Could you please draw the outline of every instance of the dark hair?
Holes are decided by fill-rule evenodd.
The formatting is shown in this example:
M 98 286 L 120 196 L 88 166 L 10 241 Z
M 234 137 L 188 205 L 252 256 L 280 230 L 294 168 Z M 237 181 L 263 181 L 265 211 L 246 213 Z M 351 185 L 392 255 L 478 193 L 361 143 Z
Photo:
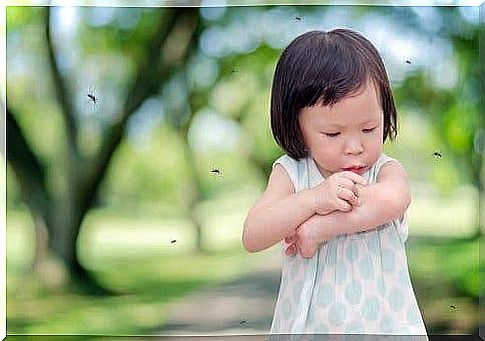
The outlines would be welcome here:
M 335 29 L 329 32 L 321 31 L 310 31 L 295 38 L 283 52 L 277 64 L 273 80 L 271 98 L 271 128 L 275 139 L 278 144 L 290 157 L 297 159 L 307 156 L 307 152 L 299 124 L 298 115 L 300 109 L 318 104 L 331 106 L 343 99 L 356 94 L 364 87 L 369 79 L 375 86 L 384 115 L 384 126 L 383 143 L 388 137 L 393 141 L 397 134 L 396 111 L 390 86 L 385 67 L 377 50 L 367 39 L 357 32 L 347 29 Z

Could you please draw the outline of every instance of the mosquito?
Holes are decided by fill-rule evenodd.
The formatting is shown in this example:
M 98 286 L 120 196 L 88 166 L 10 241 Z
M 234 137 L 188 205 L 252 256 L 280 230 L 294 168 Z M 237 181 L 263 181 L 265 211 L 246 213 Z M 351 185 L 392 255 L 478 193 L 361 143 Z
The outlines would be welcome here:
M 86 95 L 88 99 L 88 100 L 92 105 L 93 109 L 98 109 L 99 104 L 99 97 L 96 93 L 94 89 L 91 87 L 90 86 Z
M 437 150 L 436 149 L 434 153 L 433 154 L 433 155 L 435 159 L 435 162 L 437 162 L 442 158 L 442 154 L 441 151 Z
M 174 239 L 172 239 L 171 242 L 171 244 L 173 244 L 178 241 Z
M 222 168 L 218 167 L 214 165 L 211 166 L 210 175 L 213 177 L 222 177 Z
M 246 323 L 246 319 L 244 319 L 240 321 L 240 325 L 242 325 Z
M 406 60 L 405 62 L 410 65 L 411 63 L 411 61 L 410 60 Z
M 457 310 L 457 306 L 455 305 L 450 305 L 450 309 L 451 307 L 450 311 L 456 311 Z

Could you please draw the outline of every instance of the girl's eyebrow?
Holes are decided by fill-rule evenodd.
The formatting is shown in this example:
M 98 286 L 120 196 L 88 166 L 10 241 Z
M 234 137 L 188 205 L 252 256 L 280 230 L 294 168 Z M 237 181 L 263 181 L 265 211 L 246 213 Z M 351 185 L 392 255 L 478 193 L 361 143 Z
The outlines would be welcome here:
M 325 125 L 333 127 L 344 127 L 347 125 L 343 125 L 336 123 L 327 123 L 329 124 L 325 124 Z M 378 120 L 376 119 L 370 119 L 366 121 L 361 124 L 364 125 L 368 123 L 375 122 Z

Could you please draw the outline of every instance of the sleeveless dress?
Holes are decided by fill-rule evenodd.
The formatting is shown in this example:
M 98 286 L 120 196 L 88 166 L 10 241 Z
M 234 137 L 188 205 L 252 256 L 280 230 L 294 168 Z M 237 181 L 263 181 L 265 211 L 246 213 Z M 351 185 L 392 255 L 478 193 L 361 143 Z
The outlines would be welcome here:
M 281 241 L 282 265 L 282 277 L 273 319 L 270 334 L 373 334 L 398 335 L 427 335 L 426 329 L 414 293 L 408 270 L 406 254 L 404 245 L 408 235 L 407 212 L 402 217 L 368 231 L 364 231 L 349 235 L 341 235 L 320 244 L 316 254 L 310 259 L 301 258 L 299 254 L 287 257 L 284 252 L 286 244 Z M 297 192 L 304 189 L 314 187 L 324 180 L 311 156 L 297 160 L 283 154 L 273 165 L 280 164 L 285 168 Z M 362 175 L 370 184 L 376 183 L 380 167 L 385 163 L 394 159 L 382 153 L 376 163 Z M 427 336 L 415 337 L 411 339 L 428 340 Z M 278 339 L 273 335 L 271 340 Z

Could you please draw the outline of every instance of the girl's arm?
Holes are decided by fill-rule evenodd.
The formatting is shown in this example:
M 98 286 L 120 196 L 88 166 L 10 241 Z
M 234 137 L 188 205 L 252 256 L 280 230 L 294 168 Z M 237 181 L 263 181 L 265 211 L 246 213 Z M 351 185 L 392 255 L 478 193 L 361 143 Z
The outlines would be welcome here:
M 322 242 L 343 234 L 353 234 L 357 232 L 370 230 L 388 222 L 401 217 L 408 207 L 411 201 L 411 197 L 408 182 L 408 177 L 404 168 L 398 162 L 390 161 L 381 166 L 378 176 L 377 183 L 363 187 L 359 189 L 359 197 L 361 201 L 361 205 L 348 212 L 336 211 L 328 215 L 315 217 L 318 221 L 319 228 L 315 232 L 317 241 Z
M 309 190 L 304 190 L 296 193 L 292 183 L 287 173 L 281 165 L 277 164 L 273 169 L 269 179 L 267 187 L 261 198 L 249 212 L 244 224 L 244 229 L 242 238 L 242 242 L 246 250 L 250 252 L 258 252 L 272 246 L 293 232 L 302 223 L 310 217 L 316 212 L 314 197 Z

